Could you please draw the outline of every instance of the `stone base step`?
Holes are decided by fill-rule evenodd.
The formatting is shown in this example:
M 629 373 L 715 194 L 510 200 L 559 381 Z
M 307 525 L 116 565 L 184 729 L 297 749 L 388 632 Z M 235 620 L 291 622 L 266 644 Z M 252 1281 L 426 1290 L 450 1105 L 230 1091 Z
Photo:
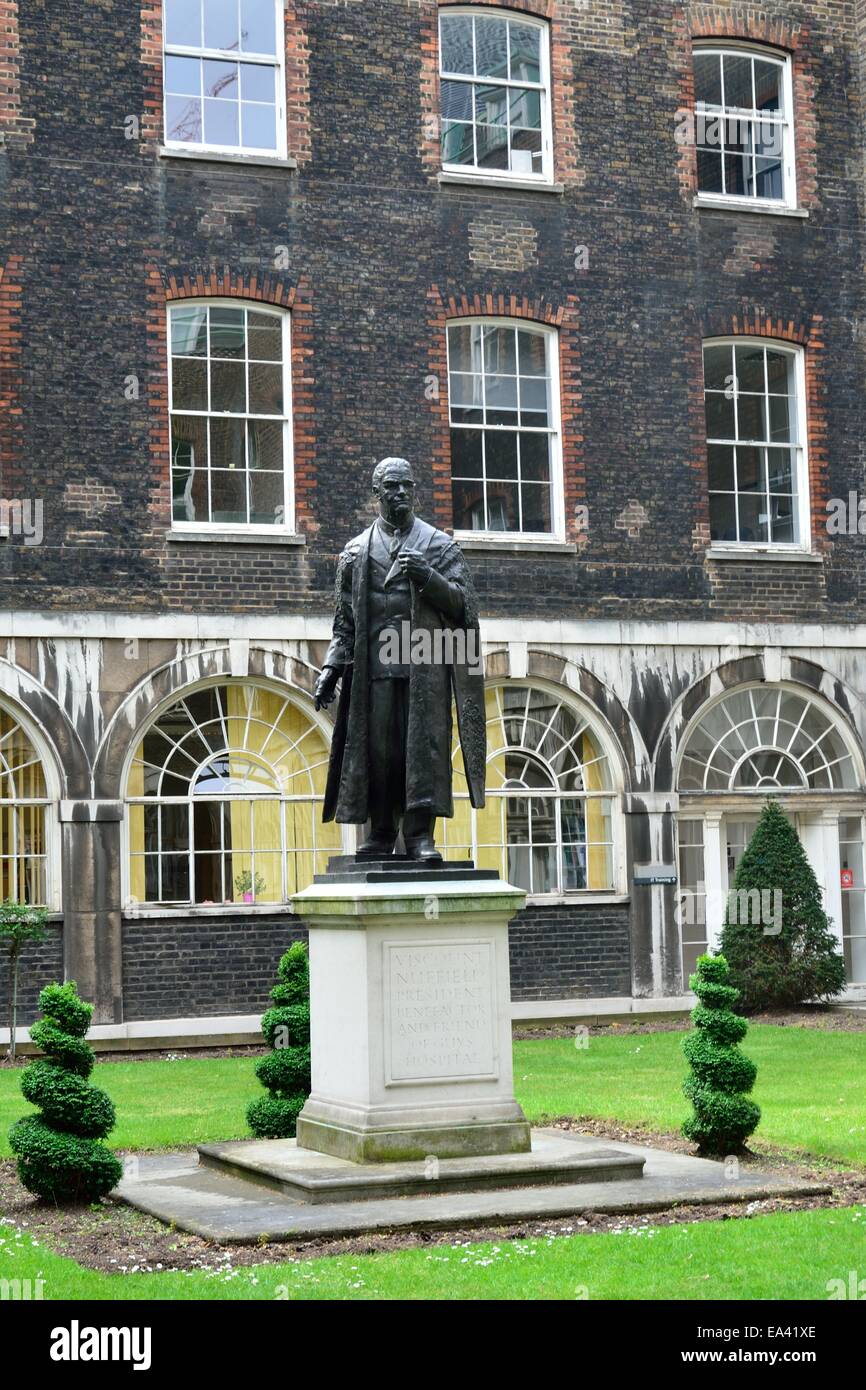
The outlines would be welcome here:
M 298 1146 L 295 1140 L 242 1141 L 198 1146 L 200 1165 L 280 1192 L 294 1200 L 312 1204 L 359 1201 L 521 1187 L 625 1181 L 642 1177 L 644 1158 L 611 1148 L 602 1148 L 586 1154 L 569 1136 L 555 1137 L 534 1131 L 531 1152 L 467 1158 L 427 1159 L 423 1161 L 360 1164 Z

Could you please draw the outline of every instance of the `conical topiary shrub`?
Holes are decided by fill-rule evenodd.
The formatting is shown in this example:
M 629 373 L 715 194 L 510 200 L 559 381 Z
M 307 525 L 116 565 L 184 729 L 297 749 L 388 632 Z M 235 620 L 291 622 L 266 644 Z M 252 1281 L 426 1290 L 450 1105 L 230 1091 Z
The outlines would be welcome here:
M 275 1006 L 266 1011 L 261 1020 L 262 1032 L 273 1051 L 257 1063 L 255 1070 L 259 1080 L 271 1094 L 252 1102 L 247 1108 L 247 1120 L 254 1133 L 261 1138 L 280 1138 L 295 1137 L 297 1118 L 310 1092 L 310 1021 L 308 952 L 305 943 L 297 942 L 281 957 L 278 969 L 280 982 L 272 989 L 271 996 Z
M 841 992 L 845 983 L 844 961 L 822 904 L 821 889 L 794 827 L 776 803 L 767 802 L 738 867 L 733 891 L 730 895 L 719 948 L 731 967 L 731 983 L 739 992 L 741 1008 L 746 1014 L 763 1008 L 787 1008 L 807 1000 L 831 998 Z
M 732 1011 L 739 992 L 728 984 L 729 966 L 723 956 L 702 955 L 697 962 L 697 971 L 688 982 L 700 1001 L 691 1014 L 696 1030 L 683 1039 L 683 1050 L 693 1072 L 682 1087 L 695 1112 L 682 1125 L 683 1134 L 698 1144 L 702 1152 L 727 1155 L 741 1151 L 745 1140 L 755 1129 L 760 1119 L 760 1108 L 746 1096 L 754 1085 L 757 1069 L 754 1063 L 740 1051 L 737 1045 L 748 1031 L 747 1021 Z
M 63 984 L 50 984 L 41 991 L 38 1001 L 44 1017 L 32 1026 L 29 1035 L 47 1056 L 30 1063 L 22 1074 L 21 1088 L 25 1099 L 38 1106 L 43 1114 L 19 1119 L 9 1131 L 10 1144 L 18 1159 L 18 1173 L 22 1182 L 33 1194 L 51 1201 L 93 1201 L 106 1195 L 122 1177 L 122 1165 L 101 1141 L 115 1125 L 115 1107 L 106 1093 L 87 1082 L 96 1058 L 85 1040 L 94 1006 L 80 999 L 74 982 Z

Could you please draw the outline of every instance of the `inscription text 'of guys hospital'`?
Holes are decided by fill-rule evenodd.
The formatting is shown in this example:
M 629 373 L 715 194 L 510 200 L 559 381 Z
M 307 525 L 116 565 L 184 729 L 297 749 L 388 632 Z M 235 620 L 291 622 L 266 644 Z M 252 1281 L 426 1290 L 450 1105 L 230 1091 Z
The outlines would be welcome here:
M 495 1064 L 493 947 L 491 942 L 417 944 L 410 946 L 390 945 L 387 951 L 390 1034 L 391 1081 L 493 1076 L 498 1070 Z

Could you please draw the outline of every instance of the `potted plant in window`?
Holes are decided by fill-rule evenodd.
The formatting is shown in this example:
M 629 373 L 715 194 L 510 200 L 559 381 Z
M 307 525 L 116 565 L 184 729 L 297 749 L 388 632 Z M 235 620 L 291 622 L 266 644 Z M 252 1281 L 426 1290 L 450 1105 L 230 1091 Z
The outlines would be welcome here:
M 257 872 L 254 877 L 250 870 L 244 870 L 236 876 L 234 881 L 237 897 L 241 899 L 246 903 L 254 903 L 257 897 L 265 891 L 266 886 L 265 881 Z

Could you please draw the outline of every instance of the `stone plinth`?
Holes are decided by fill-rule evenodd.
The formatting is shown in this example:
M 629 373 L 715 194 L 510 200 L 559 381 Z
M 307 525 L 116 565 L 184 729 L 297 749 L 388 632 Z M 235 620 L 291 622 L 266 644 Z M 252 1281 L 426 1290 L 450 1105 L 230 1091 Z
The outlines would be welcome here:
M 356 865 L 339 860 L 336 869 L 293 898 L 293 908 L 310 929 L 312 1092 L 298 1120 L 298 1146 L 362 1163 L 529 1152 L 530 1128 L 513 1092 L 507 923 L 525 902 L 525 894 L 494 876 L 474 872 L 470 866 L 419 869 L 417 865 Z

